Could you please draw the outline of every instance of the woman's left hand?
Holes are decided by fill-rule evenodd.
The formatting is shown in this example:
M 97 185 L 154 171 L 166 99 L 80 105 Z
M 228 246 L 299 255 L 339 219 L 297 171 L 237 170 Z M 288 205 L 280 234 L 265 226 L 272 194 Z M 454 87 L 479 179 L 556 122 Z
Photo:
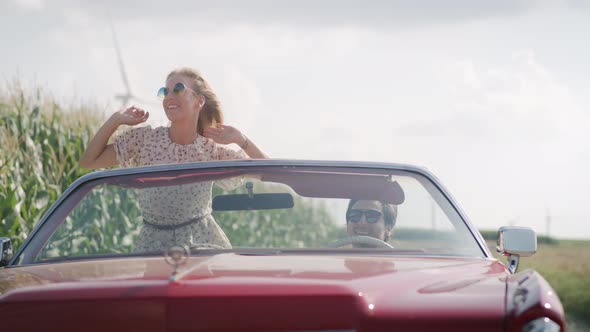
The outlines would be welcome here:
M 215 142 L 219 144 L 228 144 L 235 143 L 239 145 L 246 139 L 242 134 L 237 128 L 231 126 L 220 124 L 218 124 L 214 127 L 209 127 L 204 129 L 204 136 L 211 139 Z

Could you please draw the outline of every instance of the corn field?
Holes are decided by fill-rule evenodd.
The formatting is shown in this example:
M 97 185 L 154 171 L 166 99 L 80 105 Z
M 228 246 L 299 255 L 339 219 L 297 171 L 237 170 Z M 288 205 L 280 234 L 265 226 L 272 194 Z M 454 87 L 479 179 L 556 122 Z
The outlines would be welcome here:
M 103 121 L 96 109 L 88 107 L 75 107 L 63 108 L 40 90 L 28 95 L 16 82 L 11 88 L 0 93 L 0 236 L 12 238 L 15 249 L 19 247 L 42 216 L 68 186 L 88 171 L 80 168 L 78 162 L 89 140 Z M 53 242 L 44 254 L 48 257 L 100 253 L 106 250 L 113 252 L 130 252 L 132 247 L 132 237 L 137 234 L 142 221 L 136 199 L 122 191 L 109 191 L 100 195 L 100 199 L 88 199 L 92 204 L 97 204 L 79 212 L 94 215 L 65 222 L 56 233 Z M 223 212 L 215 213 L 216 219 L 234 244 L 262 246 L 302 246 L 294 239 L 304 239 L 307 244 L 317 244 L 323 239 L 335 237 L 330 235 L 342 232 L 342 226 L 331 220 L 324 207 L 313 207 L 299 201 L 300 210 L 287 212 L 276 212 L 271 225 L 256 212 L 242 213 L 240 218 Z M 270 237 L 279 235 L 279 242 L 269 242 Z M 215 188 L 214 194 L 221 194 L 220 188 Z M 321 218 L 319 223 L 309 221 Z M 79 220 L 93 220 L 85 223 Z
M 42 215 L 66 188 L 77 178 L 87 172 L 78 167 L 78 161 L 90 137 L 96 130 L 101 121 L 96 110 L 85 107 L 75 107 L 63 108 L 40 89 L 28 94 L 16 81 L 0 92 L 0 236 L 11 237 L 15 248 L 21 245 Z

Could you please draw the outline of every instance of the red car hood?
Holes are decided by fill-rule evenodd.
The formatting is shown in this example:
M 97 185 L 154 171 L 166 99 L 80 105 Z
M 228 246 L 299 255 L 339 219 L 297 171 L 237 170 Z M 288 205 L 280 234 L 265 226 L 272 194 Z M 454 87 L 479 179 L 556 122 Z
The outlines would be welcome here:
M 41 317 L 55 321 L 56 312 L 66 310 L 78 320 L 93 321 L 93 309 L 108 317 L 124 317 L 126 326 L 115 325 L 110 321 L 92 324 L 96 330 L 121 327 L 146 331 L 194 330 L 211 328 L 233 330 L 237 328 L 259 330 L 297 330 L 310 329 L 379 330 L 396 328 L 418 330 L 438 329 L 496 331 L 504 329 L 506 282 L 507 271 L 502 264 L 494 260 L 447 258 L 319 256 L 280 255 L 276 256 L 253 256 L 228 254 L 207 257 L 193 257 L 171 278 L 174 269 L 161 258 L 118 259 L 50 264 L 0 270 L 0 315 L 22 322 L 25 317 Z

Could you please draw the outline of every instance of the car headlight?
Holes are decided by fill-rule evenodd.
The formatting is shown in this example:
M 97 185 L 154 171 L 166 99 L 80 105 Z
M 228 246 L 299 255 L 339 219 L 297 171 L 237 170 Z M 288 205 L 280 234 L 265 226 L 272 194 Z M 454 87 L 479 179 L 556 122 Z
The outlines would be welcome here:
M 523 332 L 560 332 L 561 330 L 559 325 L 552 320 L 546 317 L 542 317 L 531 321 L 526 324 L 523 329 Z

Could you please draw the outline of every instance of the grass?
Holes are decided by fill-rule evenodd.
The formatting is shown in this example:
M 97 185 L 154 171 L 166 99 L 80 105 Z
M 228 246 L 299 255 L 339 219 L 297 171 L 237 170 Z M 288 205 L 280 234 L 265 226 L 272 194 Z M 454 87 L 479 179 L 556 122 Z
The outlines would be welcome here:
M 539 272 L 551 285 L 558 295 L 563 305 L 567 317 L 575 320 L 590 327 L 590 316 L 588 312 L 590 305 L 590 241 L 576 240 L 555 240 L 550 243 L 539 243 L 537 253 L 530 257 L 521 258 L 518 270 L 520 271 L 530 268 Z M 495 254 L 495 242 L 488 241 L 488 245 L 491 251 Z M 505 262 L 505 258 L 497 256 L 501 261 Z

